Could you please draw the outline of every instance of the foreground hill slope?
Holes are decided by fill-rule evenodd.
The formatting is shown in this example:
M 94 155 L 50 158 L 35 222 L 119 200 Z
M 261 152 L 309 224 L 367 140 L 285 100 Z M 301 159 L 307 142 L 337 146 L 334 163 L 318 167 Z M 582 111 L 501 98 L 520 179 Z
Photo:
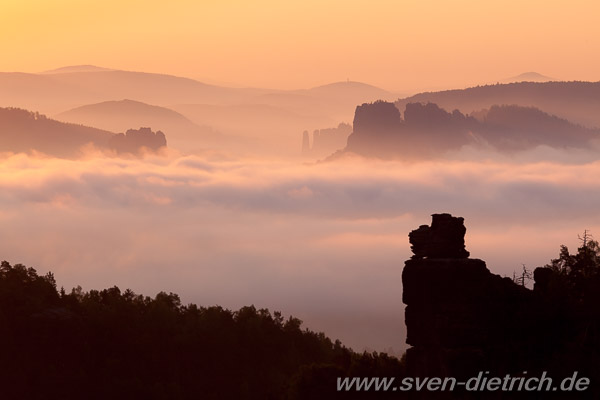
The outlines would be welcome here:
M 232 311 L 216 306 L 205 308 L 193 304 L 183 305 L 177 294 L 160 292 L 153 298 L 136 294 L 130 290 L 121 291 L 118 287 L 84 292 L 79 286 L 68 293 L 57 289 L 53 274 L 39 276 L 35 270 L 18 264 L 13 266 L 5 261 L 0 264 L 0 340 L 5 346 L 0 355 L 0 361 L 6 368 L 0 376 L 0 384 L 4 398 L 32 399 L 45 398 L 80 399 L 83 392 L 88 399 L 126 398 L 164 399 L 336 399 L 336 377 L 353 376 L 401 376 L 403 372 L 399 361 L 384 354 L 358 354 L 321 334 L 301 328 L 301 321 L 292 317 L 286 319 L 279 313 L 251 306 Z M 356 398 L 351 394 L 342 398 Z

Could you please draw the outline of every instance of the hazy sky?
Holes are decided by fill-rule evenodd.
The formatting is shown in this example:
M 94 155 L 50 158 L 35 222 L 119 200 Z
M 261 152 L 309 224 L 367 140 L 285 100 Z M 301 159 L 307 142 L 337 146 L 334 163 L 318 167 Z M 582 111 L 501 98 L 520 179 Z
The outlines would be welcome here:
M 600 26 L 597 19 L 600 12 L 600 2 L 573 0 L 566 1 L 464 0 L 451 1 L 345 0 L 322 1 L 238 0 L 85 0 L 2 0 L 0 4 L 0 70 L 34 72 L 75 64 L 92 64 L 115 68 L 182 75 L 210 82 L 279 88 L 301 88 L 348 79 L 367 82 L 393 90 L 458 86 L 493 82 L 528 71 L 536 71 L 555 78 L 598 81 L 600 77 Z

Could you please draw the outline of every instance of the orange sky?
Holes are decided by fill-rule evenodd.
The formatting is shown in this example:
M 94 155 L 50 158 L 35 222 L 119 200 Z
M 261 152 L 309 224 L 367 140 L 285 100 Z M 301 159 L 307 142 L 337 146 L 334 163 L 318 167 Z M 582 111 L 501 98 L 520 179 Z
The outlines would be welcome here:
M 172 0 L 168 1 L 140 0 L 2 0 L 0 4 L 0 70 L 34 72 L 75 64 L 92 64 L 114 68 L 175 74 L 214 83 L 281 88 L 301 88 L 347 79 L 365 82 L 398 91 L 489 83 L 528 71 L 536 71 L 559 79 L 600 80 L 600 68 L 600 3 L 593 1 L 503 1 L 346 0 L 320 1 L 242 0 Z

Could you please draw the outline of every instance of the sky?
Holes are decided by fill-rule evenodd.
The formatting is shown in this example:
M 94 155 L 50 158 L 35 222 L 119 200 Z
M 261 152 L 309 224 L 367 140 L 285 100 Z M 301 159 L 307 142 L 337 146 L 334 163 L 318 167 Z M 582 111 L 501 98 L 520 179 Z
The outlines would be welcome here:
M 2 0 L 0 7 L 0 46 L 3 50 L 0 71 L 38 72 L 68 65 L 90 64 L 112 68 L 179 75 L 217 84 L 290 89 L 305 88 L 347 79 L 364 82 L 401 92 L 492 83 L 524 72 L 535 71 L 557 79 L 600 81 L 600 26 L 597 22 L 600 6 L 597 1 L 526 1 L 504 0 L 478 1 L 466 0 L 448 1 L 334 0 L 330 1 L 228 0 L 173 0 L 168 2 L 149 0 Z

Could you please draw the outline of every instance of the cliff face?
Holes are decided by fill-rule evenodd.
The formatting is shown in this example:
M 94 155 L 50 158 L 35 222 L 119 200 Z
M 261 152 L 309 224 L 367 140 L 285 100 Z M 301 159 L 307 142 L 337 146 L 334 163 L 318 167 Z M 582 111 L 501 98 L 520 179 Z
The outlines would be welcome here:
M 575 373 L 591 380 L 590 398 L 600 398 L 600 388 L 596 385 L 600 380 L 600 281 L 600 244 L 592 240 L 585 243 L 576 254 L 570 254 L 563 245 L 559 258 L 534 271 L 534 289 L 530 290 L 508 278 L 503 278 L 490 272 L 482 260 L 469 258 L 464 243 L 465 228 L 462 219 L 446 214 L 434 214 L 431 226 L 423 225 L 408 235 L 415 256 L 406 261 L 402 275 L 407 333 L 407 343 L 412 346 L 406 353 L 407 374 L 411 376 L 450 376 L 459 379 L 467 379 L 487 370 L 491 376 L 540 376 L 544 372 L 558 381 Z
M 362 155 L 373 157 L 390 157 L 399 152 L 399 138 L 402 125 L 402 120 L 399 110 L 391 103 L 379 101 L 371 104 L 365 104 L 356 107 L 355 116 L 353 122 L 353 131 L 348 138 L 346 150 L 352 152 Z
M 468 133 L 480 124 L 477 120 L 466 116 L 457 111 L 450 113 L 431 103 L 427 104 L 416 103 L 407 105 L 402 120 L 400 111 L 391 103 L 379 101 L 374 103 L 357 106 L 354 121 L 353 132 L 348 139 L 346 150 L 366 156 L 386 158 L 393 158 L 398 156 L 415 158 L 439 155 L 451 149 L 457 149 L 473 140 Z
M 357 106 L 354 121 L 353 132 L 348 138 L 346 151 L 370 157 L 389 158 L 428 158 L 440 156 L 451 150 L 457 150 L 466 145 L 490 147 L 498 151 L 511 153 L 531 149 L 542 145 L 558 148 L 588 148 L 593 141 L 600 138 L 600 130 L 585 128 L 532 107 L 512 106 L 493 106 L 488 110 L 481 110 L 469 116 L 457 110 L 449 112 L 432 103 L 406 103 L 403 118 L 399 110 L 391 103 L 379 101 L 374 103 Z

